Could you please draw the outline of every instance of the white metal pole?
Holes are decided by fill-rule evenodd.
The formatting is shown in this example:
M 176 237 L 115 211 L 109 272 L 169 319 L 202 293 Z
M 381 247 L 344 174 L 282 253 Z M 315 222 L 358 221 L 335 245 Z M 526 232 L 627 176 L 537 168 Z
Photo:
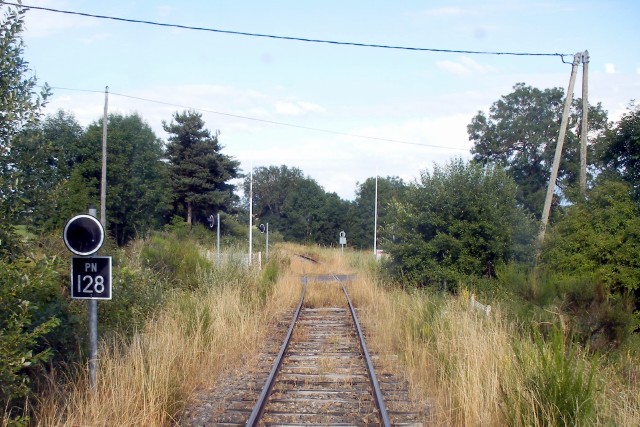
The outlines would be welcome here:
M 266 251 L 265 258 L 268 263 L 269 257 L 269 224 L 267 221 L 266 226 Z
M 252 210 L 253 192 L 252 188 L 253 184 L 253 167 L 251 162 L 250 181 L 250 190 L 249 194 L 250 198 L 249 203 L 249 253 L 248 251 L 249 256 L 248 265 L 251 266 L 252 262 L 252 219 L 253 215 Z
M 217 264 L 220 265 L 220 214 L 218 211 L 217 216 Z
M 378 172 L 376 172 L 375 187 L 375 192 L 374 215 L 374 231 L 373 246 L 373 250 L 374 258 L 377 258 L 377 230 L 378 208 Z

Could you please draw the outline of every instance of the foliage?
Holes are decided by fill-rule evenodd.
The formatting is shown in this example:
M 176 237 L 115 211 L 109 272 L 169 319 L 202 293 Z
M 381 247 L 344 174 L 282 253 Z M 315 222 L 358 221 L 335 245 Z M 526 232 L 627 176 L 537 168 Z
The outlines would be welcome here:
M 0 259 L 8 259 L 16 255 L 19 249 L 20 243 L 14 232 L 12 225 L 17 211 L 13 203 L 16 184 L 15 167 L 11 153 L 14 136 L 21 131 L 23 127 L 36 123 L 40 116 L 40 111 L 50 93 L 46 84 L 38 96 L 34 92 L 37 82 L 35 76 L 29 76 L 28 63 L 22 58 L 24 45 L 21 35 L 24 25 L 24 17 L 25 11 L 21 6 L 4 8 L 4 2 L 0 2 L 0 11 L 4 13 L 0 21 L 0 177 Z
M 475 161 L 485 164 L 494 163 L 504 166 L 518 185 L 518 201 L 530 212 L 540 217 L 547 187 L 559 132 L 564 101 L 564 91 L 560 88 L 541 90 L 518 82 L 514 87 L 513 92 L 494 102 L 490 108 L 488 118 L 482 110 L 474 117 L 468 127 L 469 138 L 474 144 L 472 151 Z M 564 153 L 558 173 L 558 183 L 563 190 L 577 182 L 579 171 L 579 130 L 582 105 L 581 99 L 576 99 L 572 105 L 564 148 Z M 591 173 L 598 173 L 600 166 L 593 162 L 595 147 L 601 143 L 601 138 L 607 126 L 607 115 L 600 105 L 589 107 L 589 140 L 593 142 L 588 148 L 588 159 L 591 163 Z
M 586 200 L 566 209 L 566 213 L 552 229 L 542 255 L 542 268 L 553 273 L 554 287 L 562 287 L 563 309 L 576 317 L 578 332 L 598 348 L 611 345 L 618 346 L 639 326 L 640 291 L 640 212 L 638 207 L 631 199 L 628 186 L 620 182 L 606 181 L 589 190 Z M 635 319 L 631 314 L 636 311 Z
M 566 214 L 552 229 L 543 252 L 544 265 L 550 269 L 574 274 L 595 273 L 605 286 L 615 295 L 633 294 L 640 286 L 640 210 L 631 200 L 628 187 L 624 184 L 607 180 L 589 191 L 586 201 L 566 208 Z
M 608 132 L 606 138 L 606 145 L 602 153 L 603 161 L 609 170 L 613 169 L 625 181 L 632 187 L 635 201 L 640 202 L 640 105 L 636 105 L 632 103 L 627 112 L 622 117 L 615 127 Z
M 500 297 L 503 301 L 508 301 L 509 310 L 518 321 L 535 324 L 551 324 L 560 320 L 565 331 L 594 352 L 609 351 L 627 343 L 638 323 L 634 319 L 629 297 L 612 297 L 596 273 L 585 273 L 565 272 L 543 267 L 533 268 L 529 266 L 516 263 L 509 263 L 498 268 L 497 275 L 499 286 L 503 293 Z M 514 293 L 509 299 L 504 291 Z
M 11 223 L 5 220 L 6 221 L 0 221 L 0 261 L 10 261 L 22 255 L 23 251 L 22 244 L 20 239 Z
M 349 207 L 348 224 L 345 229 L 347 233 L 349 245 L 362 249 L 373 247 L 373 231 L 376 199 L 376 178 L 367 178 L 363 183 L 357 183 L 356 197 Z M 390 211 L 391 206 L 394 201 L 402 199 L 406 186 L 401 178 L 389 176 L 377 178 L 377 189 L 378 241 L 380 246 L 384 246 L 384 242 L 389 241 L 393 243 L 395 238 Z
M 256 217 L 260 218 L 261 222 L 269 222 L 272 224 L 281 226 L 276 222 L 285 215 L 284 208 L 285 202 L 289 194 L 296 191 L 296 187 L 300 181 L 305 179 L 303 172 L 299 168 L 282 165 L 280 166 L 256 167 L 253 171 L 253 176 L 245 176 L 243 187 L 245 197 L 248 201 L 250 190 L 250 184 L 252 179 L 253 212 Z
M 108 137 L 107 152 L 107 228 L 116 240 L 118 245 L 123 245 L 137 234 L 142 235 L 161 224 L 169 208 L 170 200 L 166 190 L 168 179 L 166 165 L 162 162 L 163 152 L 161 141 L 157 138 L 147 123 L 137 114 L 125 116 L 118 114 L 111 114 L 108 119 L 107 132 Z M 88 184 L 93 184 L 92 194 L 98 194 L 101 174 L 102 132 L 102 119 L 88 127 L 83 139 L 82 161 L 78 166 Z M 79 210 L 84 210 L 87 206 L 79 206 Z
M 283 229 L 278 228 L 287 241 L 303 242 L 321 244 L 334 244 L 338 238 L 347 207 L 335 193 L 326 193 L 322 187 L 312 178 L 307 177 L 298 181 L 294 191 L 287 196 L 284 205 Z
M 36 76 L 29 76 L 28 64 L 23 57 L 24 43 L 21 36 L 24 26 L 25 11 L 21 6 L 15 7 L 10 6 L 4 11 L 4 15 L 0 23 L 0 78 L 0 157 L 3 161 L 2 168 L 2 174 L 7 173 L 7 159 L 11 146 L 12 137 L 18 133 L 26 125 L 35 124 L 39 118 L 41 108 L 45 103 L 50 91 L 46 85 L 42 90 L 40 95 L 34 96 L 34 90 L 37 84 Z M 0 198 L 4 197 L 6 193 L 0 193 Z M 4 2 L 0 2 L 1 11 Z
M 584 359 L 576 346 L 566 339 L 561 330 L 555 327 L 546 339 L 539 333 L 536 333 L 532 342 L 525 340 L 515 341 L 513 347 L 517 363 L 514 365 L 521 380 L 521 385 L 518 390 L 504 391 L 505 413 L 508 425 L 528 426 L 537 425 L 562 425 L 567 426 L 586 425 L 594 421 L 596 390 L 594 378 L 597 363 Z
M 239 177 L 239 162 L 231 157 L 222 153 L 223 146 L 218 141 L 219 131 L 213 137 L 210 132 L 204 128 L 204 122 L 201 114 L 194 111 L 186 111 L 182 113 L 176 112 L 170 124 L 163 122 L 164 130 L 170 134 L 167 147 L 167 153 L 170 165 L 170 178 L 175 200 L 179 207 L 185 207 L 187 223 L 192 224 L 195 215 L 203 220 L 213 213 L 224 210 L 229 211 L 235 199 L 234 186 L 228 181 Z
M 274 166 L 257 168 L 253 176 L 253 189 L 254 213 L 261 223 L 269 222 L 270 230 L 281 234 L 285 241 L 304 242 L 329 245 L 336 243 L 340 232 L 344 229 L 347 218 L 349 203 L 344 201 L 335 193 L 327 193 L 314 179 L 304 176 L 301 170 L 283 165 L 279 167 Z M 249 177 L 245 177 L 244 187 L 245 197 L 248 202 L 249 196 Z
M 67 183 L 71 180 L 72 171 L 79 153 L 80 141 L 84 131 L 73 115 L 60 110 L 54 115 L 49 115 L 40 123 L 24 130 L 13 139 L 12 156 L 14 164 L 15 190 L 12 203 L 17 212 L 20 223 L 47 230 L 60 226 L 69 216 L 64 217 L 59 208 L 70 198 L 84 193 L 71 188 Z M 79 205 L 86 208 L 87 204 Z
M 59 310 L 62 305 L 56 274 L 51 268 L 51 264 L 45 260 L 36 262 L 28 259 L 21 259 L 11 263 L 0 262 L 0 407 L 7 411 L 19 414 L 24 399 L 31 396 L 30 378 L 54 355 L 54 350 L 63 350 L 56 345 L 61 343 L 62 333 L 56 337 L 51 333 L 61 325 L 61 318 L 65 315 Z
M 171 278 L 173 288 L 192 290 L 197 289 L 200 285 L 198 276 L 202 271 L 211 269 L 213 267 L 209 261 L 204 258 L 199 248 L 191 243 L 187 243 L 187 239 L 176 239 L 174 236 L 160 233 L 154 233 L 143 248 L 140 255 L 144 266 L 162 276 Z
M 404 199 L 394 205 L 396 244 L 392 245 L 390 251 L 393 258 L 392 269 L 412 282 L 423 285 L 434 284 L 456 286 L 459 279 L 471 275 L 494 275 L 496 264 L 516 258 L 526 258 L 533 231 L 532 222 L 516 204 L 516 184 L 498 167 L 487 167 L 455 159 L 443 167 L 435 166 L 432 174 L 426 171 L 422 172 L 421 180 L 407 188 Z
M 142 327 L 144 323 L 167 299 L 171 285 L 168 279 L 152 269 L 138 269 L 124 263 L 114 266 L 112 274 L 112 300 L 98 305 L 100 328 L 102 339 L 108 336 L 118 335 L 129 336 Z

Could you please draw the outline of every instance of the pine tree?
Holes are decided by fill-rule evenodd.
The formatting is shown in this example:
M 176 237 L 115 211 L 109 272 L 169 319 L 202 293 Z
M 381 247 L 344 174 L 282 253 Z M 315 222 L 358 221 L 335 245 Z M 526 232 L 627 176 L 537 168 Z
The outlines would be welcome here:
M 170 164 L 170 173 L 175 202 L 185 208 L 187 223 L 192 224 L 194 216 L 200 215 L 205 216 L 210 213 L 228 209 L 234 197 L 233 191 L 234 186 L 227 182 L 239 176 L 239 162 L 231 157 L 221 153 L 222 147 L 218 140 L 219 132 L 212 136 L 209 130 L 205 129 L 201 114 L 194 111 L 186 111 L 182 113 L 176 112 L 170 124 L 163 122 L 164 130 L 170 134 L 167 149 L 167 153 Z

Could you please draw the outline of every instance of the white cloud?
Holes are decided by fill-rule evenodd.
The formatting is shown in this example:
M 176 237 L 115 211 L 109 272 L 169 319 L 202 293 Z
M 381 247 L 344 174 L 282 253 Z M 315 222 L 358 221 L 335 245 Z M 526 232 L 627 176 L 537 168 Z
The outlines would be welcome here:
M 109 39 L 112 35 L 109 33 L 96 33 L 80 40 L 83 44 L 87 45 L 91 45 L 91 44 Z
M 425 10 L 422 13 L 424 16 L 433 17 L 459 16 L 467 13 L 466 10 L 459 7 L 442 7 L 438 8 L 434 8 Z
M 637 67 L 636 70 L 636 74 L 640 75 L 640 67 Z
M 161 5 L 157 7 L 158 14 L 161 16 L 166 17 L 170 16 L 174 13 L 175 9 L 175 8 L 169 5 Z
M 606 63 L 608 64 L 605 64 L 605 72 L 608 74 L 615 74 L 615 68 L 614 64 L 610 63 Z
M 463 77 L 478 73 L 485 73 L 489 71 L 490 67 L 481 64 L 467 57 L 462 57 L 457 61 L 451 61 L 447 60 L 443 61 L 437 61 L 436 64 L 438 68 L 446 72 L 450 72 L 456 75 Z
M 320 113 L 325 112 L 325 109 L 319 105 L 308 102 L 298 101 L 289 101 L 285 102 L 277 102 L 275 105 L 275 111 L 280 114 L 289 115 L 301 115 L 309 112 Z

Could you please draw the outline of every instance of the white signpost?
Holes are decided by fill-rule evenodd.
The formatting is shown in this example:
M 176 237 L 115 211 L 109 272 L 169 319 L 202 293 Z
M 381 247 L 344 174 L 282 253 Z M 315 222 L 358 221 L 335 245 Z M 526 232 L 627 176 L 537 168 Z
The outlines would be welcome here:
M 210 228 L 212 228 L 217 225 L 216 240 L 216 244 L 217 264 L 220 265 L 220 213 L 217 213 L 217 216 L 210 215 L 208 219 Z
M 339 243 L 341 246 L 341 252 L 343 255 L 344 247 L 347 243 L 346 239 L 346 235 L 345 231 L 341 231 L 339 235 Z
M 267 262 L 269 259 L 269 225 L 267 221 L 266 226 L 263 223 L 259 224 L 259 229 L 262 234 L 266 233 L 266 241 L 265 245 L 266 251 L 265 258 Z

